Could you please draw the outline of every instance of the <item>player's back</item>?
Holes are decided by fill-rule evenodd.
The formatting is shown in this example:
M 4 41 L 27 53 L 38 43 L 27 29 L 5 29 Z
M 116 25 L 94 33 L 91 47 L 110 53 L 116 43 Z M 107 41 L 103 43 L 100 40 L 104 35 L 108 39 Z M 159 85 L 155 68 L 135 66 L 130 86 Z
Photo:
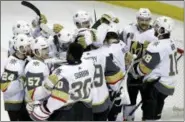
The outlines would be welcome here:
M 159 81 L 160 81 L 161 85 L 162 84 L 168 88 L 169 88 L 173 89 L 175 86 L 175 76 L 178 72 L 177 69 L 177 58 L 176 60 L 177 53 L 177 49 L 175 43 L 173 39 L 164 39 L 154 42 L 150 43 L 148 47 L 147 46 L 147 51 L 148 51 L 156 56 L 151 58 L 155 58 L 155 61 L 160 63 L 154 68 L 151 73 L 145 76 L 144 80 L 156 79 L 157 77 L 161 77 Z M 150 55 L 146 55 L 146 57 L 148 61 L 148 63 L 151 59 Z
M 40 100 L 47 96 L 47 94 L 42 90 L 42 86 L 44 82 L 44 81 L 49 75 L 49 69 L 47 65 L 44 62 L 37 60 L 34 59 L 32 60 L 26 65 L 25 69 L 24 73 L 25 71 L 26 85 L 26 99 L 27 101 L 34 100 Z
M 74 65 L 64 64 L 55 71 L 56 72 L 61 72 L 61 76 L 67 81 L 69 85 L 69 89 L 70 99 L 68 100 L 68 104 L 70 104 L 79 101 L 85 101 L 83 102 L 91 104 L 92 100 L 91 95 L 91 86 L 93 81 L 94 73 L 95 70 L 92 61 L 90 61 L 82 60 L 82 63 L 77 65 Z
M 120 68 L 116 66 L 113 62 L 111 57 L 109 56 L 109 52 L 107 48 L 102 47 L 95 50 L 92 50 L 84 53 L 83 56 L 84 59 L 91 60 L 91 58 L 94 62 L 94 63 L 96 70 L 94 80 L 93 99 L 93 110 L 95 113 L 98 112 L 102 112 L 106 110 L 107 110 L 110 105 L 109 93 L 108 90 L 107 86 L 108 84 L 111 88 L 113 86 L 114 88 L 112 89 L 116 90 L 114 86 L 115 84 L 119 86 L 120 85 L 116 83 L 120 83 L 119 81 L 123 78 L 123 74 L 120 69 Z
M 110 54 L 113 59 L 114 63 L 119 67 L 120 67 L 120 68 L 124 73 L 126 69 L 125 68 L 125 53 L 129 50 L 126 48 L 128 48 L 125 44 L 124 42 L 120 41 L 117 43 L 113 43 L 109 45 L 106 45 L 103 47 L 107 48 L 107 52 L 108 50 Z
M 94 113 L 95 111 L 100 112 L 98 111 L 102 112 L 103 111 L 107 109 L 108 108 L 102 108 L 99 110 L 99 108 L 98 107 L 102 105 L 102 104 L 106 104 L 105 106 L 107 107 L 109 104 L 109 99 L 108 101 L 109 96 L 108 89 L 106 84 L 105 75 L 104 75 L 106 67 L 106 55 L 104 55 L 104 51 L 101 47 L 101 49 L 94 50 L 86 52 L 84 52 L 83 57 L 84 59 L 88 59 L 93 60 L 95 67 L 96 73 L 95 71 L 94 81 L 93 98 Z M 97 106 L 97 109 L 96 107 L 94 106 Z

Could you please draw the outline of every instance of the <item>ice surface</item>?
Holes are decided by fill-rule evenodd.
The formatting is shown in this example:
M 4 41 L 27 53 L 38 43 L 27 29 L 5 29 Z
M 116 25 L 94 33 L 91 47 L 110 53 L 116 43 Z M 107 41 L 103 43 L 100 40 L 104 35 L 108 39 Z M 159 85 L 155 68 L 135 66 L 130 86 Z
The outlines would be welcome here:
M 79 10 L 85 10 L 91 13 L 94 19 L 94 15 L 93 13 L 94 9 L 96 10 L 97 18 L 98 18 L 105 12 L 112 11 L 115 15 L 119 17 L 120 21 L 120 25 L 118 26 L 120 29 L 126 25 L 130 23 L 135 22 L 135 16 L 136 10 L 114 6 L 100 2 L 86 1 L 52 1 L 32 1 L 41 11 L 41 12 L 47 16 L 48 20 L 48 22 L 52 24 L 56 22 L 61 24 L 66 28 L 71 31 L 76 28 L 75 27 L 73 23 L 72 17 L 75 12 Z M 1 73 L 3 69 L 3 64 L 5 63 L 6 59 L 7 52 L 8 46 L 8 40 L 12 35 L 12 25 L 18 20 L 26 20 L 31 22 L 31 20 L 35 17 L 35 13 L 31 10 L 30 9 L 25 7 L 20 4 L 20 1 L 1 1 Z M 177 113 L 173 114 L 171 109 L 175 104 L 178 105 L 183 106 L 184 100 L 184 75 L 183 77 L 184 67 L 183 60 L 182 58 L 178 64 L 179 68 L 179 73 L 177 83 L 177 88 L 174 96 L 170 97 L 166 100 L 166 103 L 163 116 L 164 114 L 163 120 L 183 120 L 183 118 L 182 114 Z M 176 22 L 174 31 L 173 36 L 174 37 L 178 40 L 177 43 L 178 46 L 184 49 L 183 45 L 184 45 L 183 35 L 184 31 L 183 27 L 184 27 L 182 22 L 176 21 L 174 22 Z M 4 109 L 2 95 L 1 93 L 1 121 L 8 121 L 9 119 L 7 113 Z M 142 113 L 140 109 L 138 109 L 135 114 L 136 116 L 136 120 L 141 120 Z M 159 15 L 154 15 L 154 19 Z M 140 98 L 139 96 L 138 101 L 139 103 Z

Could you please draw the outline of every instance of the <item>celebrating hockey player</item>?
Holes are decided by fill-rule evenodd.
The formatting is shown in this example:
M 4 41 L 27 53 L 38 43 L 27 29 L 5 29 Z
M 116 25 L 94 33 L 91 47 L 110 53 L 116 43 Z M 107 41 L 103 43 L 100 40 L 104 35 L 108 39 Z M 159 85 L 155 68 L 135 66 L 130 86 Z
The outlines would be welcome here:
M 129 56 L 126 55 L 131 55 L 129 51 L 128 53 L 128 49 L 124 42 L 120 40 L 119 39 L 117 28 L 117 26 L 116 25 L 112 26 L 114 25 L 110 26 L 109 27 L 108 31 L 104 40 L 104 48 L 107 48 L 107 52 L 108 50 L 115 64 L 121 69 L 124 74 L 126 73 L 125 65 L 130 65 L 131 61 L 127 62 L 127 59 Z M 122 108 L 123 104 L 130 104 L 130 100 L 128 94 L 127 88 L 126 77 L 124 77 L 124 80 L 121 85 L 119 91 L 113 92 L 110 89 L 110 94 L 111 100 L 113 104 L 112 108 L 109 114 L 108 120 L 111 121 L 123 121 L 123 117 Z M 117 117 L 118 113 L 120 115 Z M 129 58 L 133 59 L 132 58 L 132 57 Z
M 24 102 L 24 83 L 23 78 L 24 74 L 24 70 L 26 62 L 26 57 L 27 51 L 29 44 L 27 35 L 22 34 L 18 34 L 14 39 L 14 45 L 15 52 L 11 55 L 9 57 L 4 67 L 4 71 L 1 78 L 1 90 L 3 93 L 4 100 L 5 104 L 5 110 L 8 111 L 8 114 L 11 121 L 30 121 Z
M 123 40 L 126 44 L 129 49 L 130 53 L 138 55 L 137 56 L 137 58 L 135 60 L 133 65 L 134 65 L 139 61 L 140 61 L 144 54 L 145 54 L 145 50 L 148 44 L 153 41 L 157 40 L 157 39 L 154 35 L 154 30 L 151 25 L 151 20 L 152 18 L 150 10 L 146 8 L 140 8 L 136 15 L 137 17 L 137 24 L 134 24 L 134 23 L 127 26 L 122 30 L 120 34 L 121 40 Z M 131 103 L 132 104 L 126 105 L 124 107 L 124 119 L 129 121 L 134 120 L 134 114 L 130 115 L 129 115 L 136 105 L 136 101 L 139 90 L 140 92 L 142 97 L 142 88 L 137 84 L 142 84 L 142 77 L 137 77 L 137 76 L 133 68 L 133 66 L 128 74 L 128 80 L 127 78 L 128 86 L 128 90 Z M 136 86 L 133 86 L 134 85 Z
M 171 32 L 173 29 L 173 24 L 174 24 L 172 19 L 168 17 L 163 16 L 158 18 L 154 21 L 154 25 L 155 35 L 158 39 L 158 40 L 149 44 L 146 50 L 146 54 L 135 68 L 136 71 L 139 76 L 144 76 L 143 80 L 145 85 L 144 89 L 143 106 L 142 104 L 143 116 L 142 120 L 159 120 L 161 117 L 162 112 L 164 104 L 164 100 L 170 95 L 173 95 L 175 87 L 175 77 L 178 72 L 177 69 L 177 48 L 174 41 L 171 37 Z
M 81 37 L 79 37 L 74 41 L 79 43 L 83 46 L 84 50 L 83 58 L 89 60 L 93 60 L 95 67 L 96 70 L 94 78 L 93 97 L 93 120 L 98 121 L 106 121 L 108 116 L 109 110 L 111 106 L 111 102 L 109 96 L 109 92 L 107 87 L 107 83 L 111 89 L 115 91 L 118 91 L 119 87 L 124 76 L 122 70 L 121 72 L 120 68 L 115 65 L 109 55 L 108 50 L 101 48 L 95 49 L 98 48 L 94 46 L 92 40 L 90 44 L 86 42 L 85 38 Z
M 72 43 L 69 47 L 67 54 L 67 64 L 64 64 L 55 70 L 48 78 L 48 80 L 54 83 L 49 86 L 54 88 L 51 91 L 51 95 L 48 99 L 47 101 L 42 104 L 34 106 L 32 110 L 30 110 L 30 115 L 33 120 L 45 120 L 49 117 L 48 121 L 54 121 L 52 120 L 59 121 L 89 121 L 93 119 L 92 108 L 92 92 L 91 88 L 93 83 L 95 68 L 92 61 L 91 60 L 87 60 L 81 59 L 81 57 L 83 53 L 83 48 L 80 44 L 76 43 Z
M 14 38 L 19 34 L 24 34 L 30 37 L 31 35 L 31 28 L 29 24 L 30 23 L 25 22 L 27 21 L 19 20 L 21 21 L 17 21 L 13 26 L 12 29 L 13 33 L 13 37 L 9 40 L 9 43 L 8 56 L 12 55 L 15 51 L 14 46 L 13 48 L 14 42 Z
M 45 39 L 46 38 L 44 38 L 40 36 L 35 39 L 33 44 L 31 46 L 32 51 L 34 55 L 33 60 L 32 60 L 27 64 L 25 68 L 26 86 L 26 97 L 28 102 L 31 101 L 41 100 L 47 98 L 50 93 L 51 92 L 47 90 L 47 86 L 45 89 L 45 84 L 44 84 L 45 79 L 49 76 L 50 71 L 48 66 L 43 61 L 49 57 L 49 46 Z
M 91 44 L 92 41 L 95 42 L 97 41 L 96 32 L 95 30 L 90 28 L 91 27 L 92 19 L 92 18 L 88 12 L 84 11 L 81 10 L 81 11 L 76 12 L 74 16 L 73 15 L 73 20 L 77 28 L 75 31 L 74 38 L 74 40 L 79 37 L 82 37 L 82 35 L 84 39 L 85 38 L 87 45 Z

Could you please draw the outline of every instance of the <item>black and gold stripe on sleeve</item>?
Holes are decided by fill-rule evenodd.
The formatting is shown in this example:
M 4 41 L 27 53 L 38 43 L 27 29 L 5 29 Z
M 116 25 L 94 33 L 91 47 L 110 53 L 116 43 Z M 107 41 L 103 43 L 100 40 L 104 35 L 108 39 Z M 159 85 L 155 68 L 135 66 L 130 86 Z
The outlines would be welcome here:
M 116 66 L 113 62 L 113 61 L 110 56 L 106 58 L 106 63 L 105 74 L 105 78 L 108 84 L 114 84 L 118 82 L 119 81 L 124 78 L 124 74 L 123 73 L 118 66 Z
M 64 103 L 68 101 L 70 96 L 69 93 L 69 81 L 68 83 L 67 79 L 63 78 L 62 79 L 58 81 L 58 82 L 55 86 L 51 93 L 51 97 L 60 101 L 64 102 Z
M 150 71 L 151 73 L 153 69 L 159 64 L 161 59 L 159 53 L 158 52 L 154 53 L 152 53 L 148 51 L 146 51 L 146 53 L 142 60 L 142 62 L 141 60 L 137 68 L 137 71 L 139 75 L 143 76 L 150 73 Z

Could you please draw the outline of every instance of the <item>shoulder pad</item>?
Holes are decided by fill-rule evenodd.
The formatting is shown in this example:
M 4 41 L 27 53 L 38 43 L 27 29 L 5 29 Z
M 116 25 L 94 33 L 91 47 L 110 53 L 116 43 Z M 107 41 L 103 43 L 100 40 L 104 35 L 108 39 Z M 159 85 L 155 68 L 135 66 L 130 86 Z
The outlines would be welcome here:
M 31 60 L 27 65 L 25 69 L 25 73 L 26 72 L 38 73 L 49 72 L 49 70 L 48 66 L 44 63 L 38 60 Z
M 8 59 L 6 64 L 5 67 L 7 70 L 15 72 L 19 72 L 23 70 L 25 63 L 22 67 L 20 63 L 19 64 L 19 59 L 15 58 L 14 56 L 10 56 Z
M 153 42 L 152 42 L 148 45 L 147 50 L 150 52 L 162 52 L 164 49 L 164 45 L 159 41 L 155 41 Z

